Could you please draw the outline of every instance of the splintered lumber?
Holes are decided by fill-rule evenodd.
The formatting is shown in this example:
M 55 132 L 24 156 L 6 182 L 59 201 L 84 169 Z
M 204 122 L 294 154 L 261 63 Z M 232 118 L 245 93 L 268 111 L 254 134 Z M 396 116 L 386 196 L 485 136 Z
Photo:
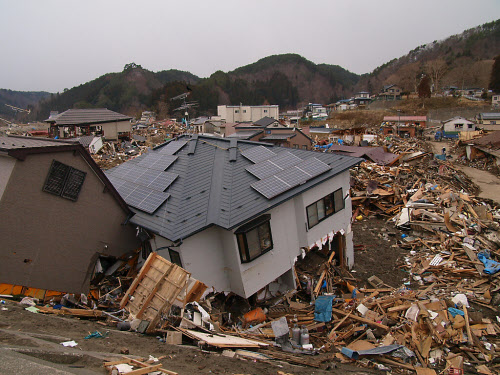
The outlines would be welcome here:
M 295 355 L 289 354 L 283 352 L 279 352 L 271 350 L 262 350 L 262 349 L 258 351 L 272 358 L 287 361 L 287 362 L 319 368 L 320 364 L 316 361 L 308 360 L 307 357 L 300 357 Z
M 172 263 L 153 252 L 149 256 L 138 275 L 126 293 L 121 302 L 120 307 L 124 308 L 137 318 L 142 320 L 146 320 L 150 322 L 147 331 L 149 333 L 154 332 L 163 312 L 169 309 L 186 286 L 191 274 L 176 264 Z
M 96 318 L 102 318 L 106 315 L 100 310 L 75 309 L 63 307 L 60 309 L 55 309 L 51 307 L 41 306 L 36 307 L 43 313 L 48 313 L 60 315 L 69 315 L 77 317 Z
M 471 330 L 469 322 L 468 310 L 465 304 L 461 307 L 463 308 L 465 323 L 467 332 L 468 340 L 469 345 L 473 345 L 473 339 Z
M 176 328 L 185 334 L 189 337 L 199 341 L 205 341 L 208 345 L 220 348 L 229 348 L 233 347 L 240 348 L 257 348 L 262 347 L 269 346 L 269 344 L 257 341 L 234 336 L 222 334 L 214 334 L 204 333 L 186 329 Z
M 370 326 L 376 327 L 387 331 L 391 328 L 383 324 L 375 322 L 365 318 L 354 315 L 350 315 L 350 317 L 349 318 L 366 324 Z M 339 314 L 343 316 L 350 314 L 350 313 L 339 310 L 335 308 L 332 308 L 332 312 L 335 313 Z
M 147 374 L 160 371 L 162 374 L 173 375 L 178 375 L 177 372 L 170 371 L 163 368 L 161 363 L 157 364 L 150 364 L 126 357 L 121 360 L 104 362 L 103 366 L 108 369 L 110 374 L 111 374 L 116 365 L 127 364 L 133 366 L 139 367 L 140 368 L 127 372 L 127 374 L 136 375 Z

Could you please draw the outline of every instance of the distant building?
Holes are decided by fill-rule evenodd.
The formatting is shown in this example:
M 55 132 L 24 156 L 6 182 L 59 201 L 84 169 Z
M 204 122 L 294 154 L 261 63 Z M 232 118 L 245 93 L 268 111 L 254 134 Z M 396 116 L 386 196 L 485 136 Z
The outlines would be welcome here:
M 492 113 L 479 113 L 476 117 L 476 121 L 479 126 L 480 124 L 480 128 L 491 131 L 500 130 L 500 113 L 498 112 L 494 112 Z
M 277 146 L 300 149 L 311 150 L 312 148 L 312 139 L 304 133 L 299 128 L 290 128 L 282 124 L 277 120 L 267 117 L 265 117 L 253 123 L 239 123 L 234 126 L 235 132 L 228 137 L 243 140 L 260 141 L 273 144 Z
M 328 118 L 327 108 L 325 108 L 322 104 L 310 103 L 306 106 L 306 114 L 305 112 L 306 117 L 311 118 L 314 120 L 324 120 Z
M 442 122 L 443 126 L 443 131 L 446 133 L 473 131 L 477 130 L 476 129 L 476 125 L 475 123 L 464 118 L 459 116 L 450 119 Z
M 494 94 L 492 97 L 492 105 L 495 109 L 496 108 L 500 107 L 500 94 Z
M 371 101 L 370 93 L 368 92 L 358 92 L 360 93 L 356 93 L 352 99 L 353 103 L 357 106 L 363 106 L 369 104 Z
M 397 134 L 400 136 L 407 136 L 414 137 L 420 134 L 426 126 L 427 120 L 427 116 L 385 116 L 383 120 L 382 126 L 384 135 L 393 134 Z
M 50 123 L 50 128 L 49 133 L 52 138 L 70 138 L 79 137 L 85 135 L 102 135 L 107 140 L 111 140 L 116 141 L 122 138 L 129 138 L 132 130 L 131 117 L 106 109 L 70 109 L 59 114 L 51 113 L 51 115 L 45 122 Z
M 279 119 L 279 105 L 246 106 L 244 105 L 236 106 L 219 105 L 217 109 L 218 115 L 223 121 L 231 123 L 238 122 L 253 122 L 258 120 L 264 117 L 269 117 L 275 119 Z
M 402 98 L 402 88 L 394 84 L 390 84 L 392 85 L 388 85 L 384 86 L 378 96 L 378 99 L 383 100 L 397 100 Z

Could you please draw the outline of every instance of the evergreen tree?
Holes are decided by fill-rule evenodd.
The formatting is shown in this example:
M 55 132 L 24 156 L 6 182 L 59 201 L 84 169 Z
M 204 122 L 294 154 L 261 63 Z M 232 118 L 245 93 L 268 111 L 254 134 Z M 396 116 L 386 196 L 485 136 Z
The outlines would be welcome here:
M 500 93 L 500 55 L 499 55 L 495 57 L 494 62 L 491 73 L 489 85 L 489 89 L 496 93 Z
M 426 75 L 424 75 L 421 79 L 419 84 L 417 88 L 419 98 L 430 98 L 431 96 L 431 89 L 430 78 Z

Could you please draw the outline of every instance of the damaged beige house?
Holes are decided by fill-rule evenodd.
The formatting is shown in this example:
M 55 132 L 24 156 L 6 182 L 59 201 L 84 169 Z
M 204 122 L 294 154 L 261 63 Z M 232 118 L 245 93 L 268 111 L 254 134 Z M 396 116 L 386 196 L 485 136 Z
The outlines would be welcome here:
M 139 247 L 134 228 L 126 223 L 132 212 L 80 143 L 55 140 L 10 136 L 0 138 L 0 230 L 0 283 L 75 293 L 88 292 L 90 278 L 99 255 L 120 256 Z

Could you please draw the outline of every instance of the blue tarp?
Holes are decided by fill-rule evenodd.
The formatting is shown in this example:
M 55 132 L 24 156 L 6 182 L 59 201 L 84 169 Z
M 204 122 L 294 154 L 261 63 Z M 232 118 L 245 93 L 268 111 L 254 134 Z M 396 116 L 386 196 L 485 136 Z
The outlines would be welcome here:
M 352 359 L 358 360 L 357 359 L 362 355 L 375 355 L 386 354 L 394 351 L 404 346 L 400 345 L 393 344 L 395 345 L 390 345 L 386 346 L 378 347 L 372 349 L 355 351 L 344 346 L 341 350 L 342 354 L 343 354 Z
M 497 262 L 491 259 L 490 258 L 490 254 L 485 252 L 479 252 L 477 256 L 480 261 L 484 264 L 484 273 L 489 274 L 494 274 L 499 271 L 500 271 L 500 263 Z
M 327 322 L 331 321 L 332 315 L 332 305 L 334 296 L 319 296 L 315 302 L 315 311 L 314 316 L 315 314 L 314 320 L 321 322 Z
M 457 315 L 459 315 L 464 316 L 464 312 L 461 310 L 455 308 L 449 307 L 448 310 L 450 314 L 451 314 L 453 318 L 454 317 Z

